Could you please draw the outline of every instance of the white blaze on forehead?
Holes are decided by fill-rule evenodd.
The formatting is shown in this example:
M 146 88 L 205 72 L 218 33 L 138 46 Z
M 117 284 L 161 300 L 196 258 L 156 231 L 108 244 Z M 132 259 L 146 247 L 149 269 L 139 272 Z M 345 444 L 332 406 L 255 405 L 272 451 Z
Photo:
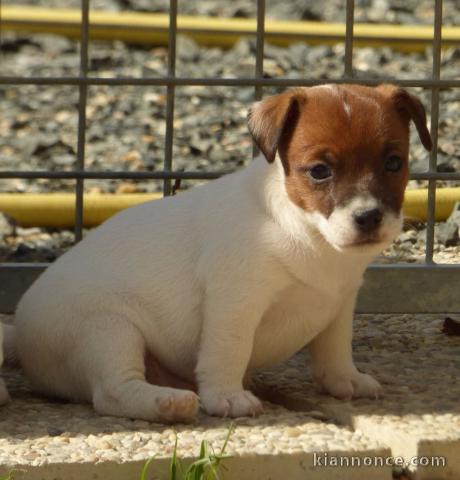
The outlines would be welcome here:
M 338 86 L 335 84 L 321 84 L 323 85 L 318 85 L 311 88 L 321 89 L 320 88 L 329 90 L 335 93 L 336 94 L 338 94 Z
M 374 177 L 372 173 L 368 173 L 361 176 L 356 180 L 355 187 L 355 195 L 361 198 L 361 197 L 365 197 L 369 196 L 369 186 Z
M 349 104 L 347 103 L 345 99 L 343 101 L 343 105 L 345 112 L 350 119 L 351 116 L 351 108 Z
M 332 93 L 337 96 L 339 96 L 340 91 L 338 85 L 334 84 L 326 84 L 322 85 L 319 85 L 311 88 L 320 88 L 329 90 Z M 343 96 L 342 101 L 344 110 L 346 114 L 350 119 L 351 116 L 351 107 L 344 97 Z

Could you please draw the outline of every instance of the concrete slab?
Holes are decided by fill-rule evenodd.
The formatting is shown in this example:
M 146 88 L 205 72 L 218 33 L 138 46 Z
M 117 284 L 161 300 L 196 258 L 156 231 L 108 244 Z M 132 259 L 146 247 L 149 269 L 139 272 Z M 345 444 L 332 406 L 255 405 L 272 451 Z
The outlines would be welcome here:
M 460 337 L 446 337 L 441 330 L 443 317 L 432 315 L 361 315 L 356 318 L 354 349 L 358 368 L 376 376 L 385 385 L 384 399 L 341 402 L 317 392 L 308 375 L 308 352 L 301 352 L 286 363 L 258 374 L 254 380 L 254 390 L 265 399 L 265 412 L 261 417 L 236 419 L 234 432 L 229 440 L 224 476 L 226 480 L 265 479 L 303 479 L 388 480 L 392 478 L 392 465 L 397 462 L 410 466 L 420 480 L 458 480 L 460 476 L 460 391 Z M 179 456 L 189 461 L 197 457 L 201 440 L 205 439 L 217 452 L 224 442 L 230 422 L 201 414 L 195 424 L 172 427 L 136 420 L 99 416 L 88 406 L 54 402 L 32 393 L 27 381 L 18 370 L 4 369 L 3 373 L 13 399 L 12 403 L 0 410 L 0 476 L 13 469 L 18 469 L 15 479 L 34 480 L 101 478 L 137 480 L 145 460 L 155 456 L 151 466 L 151 478 L 167 479 L 169 462 L 177 431 Z

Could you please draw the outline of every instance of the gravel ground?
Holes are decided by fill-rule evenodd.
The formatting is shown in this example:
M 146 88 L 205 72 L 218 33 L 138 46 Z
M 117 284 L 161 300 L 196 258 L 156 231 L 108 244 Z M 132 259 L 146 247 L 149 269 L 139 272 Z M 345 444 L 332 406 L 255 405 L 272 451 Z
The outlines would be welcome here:
M 301 352 L 286 363 L 258 374 L 254 380 L 254 389 L 264 398 L 266 411 L 260 418 L 243 418 L 235 420 L 236 430 L 230 440 L 228 453 L 243 459 L 250 452 L 253 458 L 258 456 L 310 454 L 314 452 L 346 452 L 350 455 L 373 451 L 383 455 L 403 456 L 406 460 L 415 455 L 445 455 L 451 472 L 458 472 L 450 477 L 439 467 L 431 476 L 417 478 L 457 479 L 460 474 L 458 451 L 460 447 L 459 384 L 459 336 L 446 336 L 442 330 L 443 318 L 435 315 L 357 315 L 355 323 L 354 351 L 357 367 L 376 376 L 384 386 L 385 395 L 382 399 L 341 402 L 317 392 L 309 378 L 307 352 Z M 159 459 L 171 456 L 175 432 L 169 427 L 151 423 L 96 415 L 90 407 L 49 401 L 32 393 L 28 384 L 17 370 L 9 369 L 4 372 L 13 399 L 12 403 L 0 411 L 0 464 L 25 468 L 59 463 L 143 461 L 154 455 Z M 197 456 L 200 441 L 205 438 L 218 450 L 222 444 L 229 424 L 228 420 L 212 418 L 201 413 L 195 425 L 177 425 L 180 456 Z M 368 478 L 380 478 L 369 474 Z
M 164 154 L 166 99 L 166 89 L 162 87 L 119 87 L 91 86 L 88 93 L 86 153 L 86 167 L 90 170 L 156 171 L 162 169 Z M 2 112 L 0 123 L 0 169 L 41 170 L 71 170 L 75 167 L 78 89 L 71 86 L 0 86 Z M 251 160 L 252 145 L 245 124 L 246 112 L 254 97 L 253 88 L 201 87 L 178 87 L 176 93 L 173 159 L 176 170 L 233 171 Z M 77 42 L 52 35 L 23 35 L 3 32 L 0 53 L 3 70 L 11 74 L 46 76 L 76 75 L 78 71 L 79 51 Z M 299 43 L 285 49 L 266 45 L 264 71 L 265 76 L 297 78 L 314 77 L 323 81 L 341 76 L 343 71 L 344 46 L 311 46 Z M 242 39 L 230 50 L 200 47 L 188 38 L 180 36 L 178 40 L 177 74 L 181 76 L 206 77 L 251 76 L 254 71 L 254 40 Z M 156 77 L 165 75 L 167 70 L 167 48 L 130 46 L 120 42 L 93 42 L 90 49 L 90 75 Z M 45 229 L 17 229 L 12 235 L 12 228 L 4 218 L 0 223 L 0 261 L 52 260 L 70 244 L 70 232 Z M 423 78 L 431 73 L 431 52 L 407 54 L 393 51 L 388 48 L 361 48 L 353 52 L 356 77 Z M 441 90 L 438 161 L 438 171 L 457 173 L 460 169 L 460 92 L 454 89 Z M 397 23 L 431 23 L 433 15 L 433 1 L 367 0 L 357 2 L 356 20 Z M 326 2 L 292 0 L 288 2 L 267 1 L 267 17 L 337 21 L 344 19 L 344 2 L 333 0 Z M 180 3 L 180 13 L 245 17 L 254 15 L 256 2 L 247 0 L 228 2 L 206 1 Z M 419 261 L 424 247 L 424 225 L 410 225 L 387 256 L 406 261 Z M 14 180 L 0 180 L 0 192 L 42 192 L 73 191 L 75 182 L 66 180 Z M 144 192 L 161 191 L 161 181 L 130 181 L 90 180 L 85 182 L 86 192 Z M 439 224 L 436 248 L 438 260 L 452 262 L 460 260 L 458 224 Z M 168 2 L 153 0 L 93 0 L 92 7 L 112 10 L 165 11 Z M 460 70 L 460 49 L 450 49 L 443 52 L 442 78 L 457 78 Z M 411 143 L 411 168 L 415 173 L 426 170 L 429 158 L 413 132 Z M 458 1 L 444 1 L 444 24 L 460 24 L 460 11 Z M 62 6 L 54 0 L 29 1 L 14 0 L 14 4 L 36 4 L 42 6 Z M 417 93 L 430 111 L 430 91 L 418 89 Z M 81 0 L 67 0 L 66 7 L 78 8 Z M 409 188 L 425 186 L 426 182 L 411 181 Z M 438 182 L 439 186 L 458 186 L 460 182 Z M 182 188 L 188 188 L 197 182 L 182 182 Z M 275 89 L 267 88 L 264 93 L 274 93 Z

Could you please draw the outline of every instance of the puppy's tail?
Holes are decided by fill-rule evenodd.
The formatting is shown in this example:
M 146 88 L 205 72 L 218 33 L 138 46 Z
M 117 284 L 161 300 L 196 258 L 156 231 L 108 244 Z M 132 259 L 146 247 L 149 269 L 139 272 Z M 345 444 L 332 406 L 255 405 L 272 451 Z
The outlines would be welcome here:
M 5 364 L 12 366 L 19 366 L 19 357 L 17 349 L 16 334 L 16 328 L 12 325 L 2 324 L 4 334 L 3 343 L 4 360 Z

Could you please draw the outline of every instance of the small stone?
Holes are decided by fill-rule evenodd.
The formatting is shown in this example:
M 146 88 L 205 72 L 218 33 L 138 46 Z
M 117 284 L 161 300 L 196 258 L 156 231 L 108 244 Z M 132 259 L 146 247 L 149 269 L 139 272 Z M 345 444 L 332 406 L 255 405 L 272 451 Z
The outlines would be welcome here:
M 443 324 L 443 333 L 450 336 L 460 336 L 460 321 L 452 318 L 450 317 L 446 317 Z
M 138 189 L 136 184 L 128 183 L 125 183 L 121 184 L 117 187 L 116 192 L 118 194 L 129 194 L 138 192 Z
M 142 156 L 137 150 L 133 150 L 123 155 L 123 161 L 126 162 L 137 162 L 142 160 Z
M 443 244 L 448 247 L 451 246 L 456 246 L 459 242 L 459 227 L 456 223 L 447 221 L 448 222 L 438 224 L 435 231 L 435 235 L 438 242 Z
M 103 450 L 108 450 L 113 448 L 112 445 L 108 442 L 104 440 L 103 441 L 99 441 L 95 444 L 96 448 Z
M 4 238 L 13 234 L 14 232 L 14 220 L 10 217 L 4 213 L 0 212 L 0 238 Z
M 23 459 L 31 461 L 37 459 L 40 455 L 40 454 L 35 452 L 31 452 L 23 455 Z
M 47 429 L 48 435 L 53 436 L 51 437 L 59 436 L 64 433 L 64 431 L 63 429 L 59 427 L 49 426 Z
M 189 62 L 194 62 L 199 60 L 201 50 L 195 41 L 189 37 L 182 35 L 178 35 L 177 40 L 177 55 L 179 60 L 183 60 Z
M 264 436 L 259 434 L 252 434 L 248 436 L 248 441 L 251 442 L 255 444 L 260 444 L 264 442 Z
M 285 428 L 284 435 L 291 438 L 296 438 L 300 436 L 303 432 L 299 428 L 295 427 L 291 427 L 286 429 Z
M 452 211 L 447 221 L 447 222 L 455 224 L 458 226 L 460 226 L 460 202 L 456 202 Z
M 64 154 L 60 155 L 57 155 L 53 156 L 53 161 L 56 165 L 60 165 L 64 166 L 71 165 L 75 162 L 76 158 L 74 155 L 68 154 Z
M 311 411 L 306 412 L 307 415 L 315 419 L 319 420 L 326 421 L 330 420 L 330 417 L 323 412 L 315 410 Z

